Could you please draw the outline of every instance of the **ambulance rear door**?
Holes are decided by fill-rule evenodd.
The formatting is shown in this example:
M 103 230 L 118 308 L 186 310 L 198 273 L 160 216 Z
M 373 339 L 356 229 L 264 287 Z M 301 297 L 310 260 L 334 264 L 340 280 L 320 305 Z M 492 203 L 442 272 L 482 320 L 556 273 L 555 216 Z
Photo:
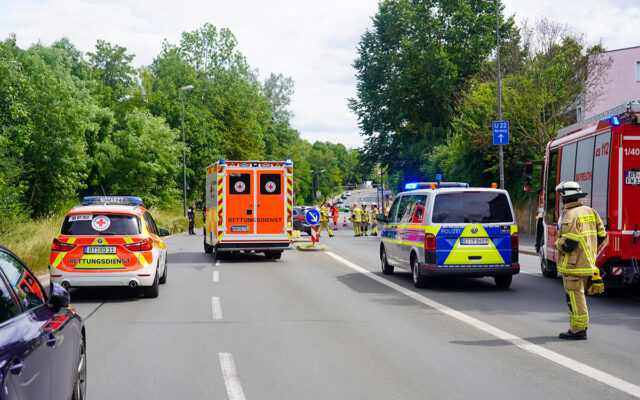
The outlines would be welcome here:
M 256 234 L 282 235 L 286 233 L 286 213 L 285 184 L 284 169 L 267 168 L 269 169 L 257 169 L 257 181 L 256 198 L 257 205 L 256 210 Z
M 252 235 L 255 233 L 254 190 L 255 170 L 246 168 L 234 168 L 232 167 L 226 170 L 225 201 L 225 209 L 226 227 L 225 234 L 234 236 L 243 235 Z

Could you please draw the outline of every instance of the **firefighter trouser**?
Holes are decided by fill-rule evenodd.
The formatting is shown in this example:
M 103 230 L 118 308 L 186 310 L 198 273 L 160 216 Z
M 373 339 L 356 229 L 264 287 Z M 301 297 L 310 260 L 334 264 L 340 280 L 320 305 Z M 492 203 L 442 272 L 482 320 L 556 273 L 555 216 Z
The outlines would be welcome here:
M 589 322 L 589 318 L 585 295 L 585 290 L 591 276 L 581 276 L 563 275 L 563 282 L 566 295 L 566 300 L 568 305 L 570 322 L 570 332 L 575 333 L 586 330 Z
M 377 235 L 378 231 L 377 222 L 373 222 L 372 225 L 371 230 L 371 234 L 373 235 Z
M 360 228 L 360 222 L 354 221 L 352 221 L 353 226 L 355 234 L 355 236 L 359 236 L 361 235 Z
M 333 234 L 331 230 L 330 231 L 329 221 L 321 221 L 318 226 L 317 232 L 317 236 L 319 237 L 321 232 L 323 229 L 324 228 L 326 228 L 327 232 L 328 232 L 329 236 L 333 236 Z
M 363 235 L 367 235 L 368 228 L 369 224 L 368 222 L 362 222 L 361 230 L 363 234 Z

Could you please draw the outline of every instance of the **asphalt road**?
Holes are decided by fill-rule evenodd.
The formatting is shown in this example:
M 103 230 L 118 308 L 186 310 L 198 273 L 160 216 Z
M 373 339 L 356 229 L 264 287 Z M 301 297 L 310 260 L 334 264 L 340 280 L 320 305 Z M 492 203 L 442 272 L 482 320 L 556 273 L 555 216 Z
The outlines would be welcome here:
M 569 326 L 561 281 L 541 278 L 535 257 L 521 255 L 523 270 L 508 290 L 496 289 L 492 279 L 435 280 L 426 289 L 414 289 L 408 272 L 384 277 L 379 271 L 378 251 L 379 238 L 353 238 L 353 231 L 340 227 L 335 238 L 322 238 L 330 253 L 287 251 L 279 261 L 266 260 L 260 255 L 239 255 L 216 262 L 202 250 L 201 236 L 178 235 L 167 239 L 169 254 L 169 277 L 157 299 L 144 299 L 138 289 L 74 289 L 71 301 L 86 320 L 88 340 L 88 392 L 90 399 L 371 399 L 626 399 L 640 386 L 640 300 L 630 291 L 588 299 L 592 321 L 587 342 L 561 342 L 556 335 Z

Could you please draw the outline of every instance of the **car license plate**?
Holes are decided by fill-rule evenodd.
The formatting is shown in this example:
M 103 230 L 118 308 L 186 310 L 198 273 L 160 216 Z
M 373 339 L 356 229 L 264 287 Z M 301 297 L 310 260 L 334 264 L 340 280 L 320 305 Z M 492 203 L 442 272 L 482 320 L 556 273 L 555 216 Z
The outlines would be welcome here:
M 245 225 L 233 225 L 235 226 L 231 226 L 231 232 L 249 232 L 249 226 Z
M 626 171 L 625 174 L 625 184 L 630 185 L 640 185 L 640 171 Z
M 469 238 L 461 238 L 461 244 L 464 245 L 488 245 L 489 243 L 489 239 L 487 238 L 481 238 L 471 237 Z
M 116 254 L 116 247 L 114 246 L 88 246 L 84 248 L 84 253 L 87 254 Z

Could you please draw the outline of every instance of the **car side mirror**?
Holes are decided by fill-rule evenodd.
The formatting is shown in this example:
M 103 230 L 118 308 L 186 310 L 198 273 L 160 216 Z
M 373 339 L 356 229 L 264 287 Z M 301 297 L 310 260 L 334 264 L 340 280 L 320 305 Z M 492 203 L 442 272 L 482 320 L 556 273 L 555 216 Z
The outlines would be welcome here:
M 50 287 L 49 304 L 54 310 L 60 310 L 61 308 L 65 308 L 69 306 L 70 300 L 70 296 L 67 290 L 65 290 L 61 285 L 52 282 Z
M 162 237 L 167 236 L 171 235 L 170 234 L 169 230 L 165 229 L 160 229 L 159 231 L 159 235 Z

